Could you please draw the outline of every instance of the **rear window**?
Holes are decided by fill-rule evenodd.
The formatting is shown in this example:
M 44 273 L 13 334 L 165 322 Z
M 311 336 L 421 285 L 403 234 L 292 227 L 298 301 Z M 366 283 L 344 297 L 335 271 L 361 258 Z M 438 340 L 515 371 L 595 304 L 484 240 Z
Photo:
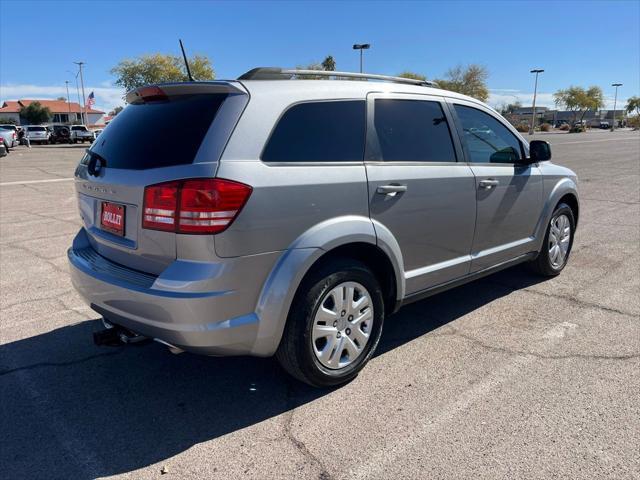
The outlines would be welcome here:
M 83 126 L 73 126 L 71 127 L 72 131 L 87 131 L 87 128 Z
M 226 98 L 226 94 L 180 95 L 171 97 L 167 100 L 140 104 L 130 104 L 113 119 L 100 135 L 99 139 L 90 150 L 103 158 L 109 168 L 138 170 L 188 164 L 192 163 L 203 139 L 220 107 Z
M 262 160 L 266 162 L 328 162 L 363 161 L 365 130 L 365 102 L 360 100 L 348 101 L 312 102 L 294 105 L 285 112 L 275 128 L 262 154 Z
M 46 131 L 46 128 L 42 126 L 36 126 L 34 127 L 28 127 L 27 130 L 30 131 Z

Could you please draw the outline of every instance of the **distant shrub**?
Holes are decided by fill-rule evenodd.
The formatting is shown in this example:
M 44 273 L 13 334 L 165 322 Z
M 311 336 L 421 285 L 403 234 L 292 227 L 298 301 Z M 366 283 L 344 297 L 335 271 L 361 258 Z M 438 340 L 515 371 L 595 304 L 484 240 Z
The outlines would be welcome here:
M 543 123 L 540 127 L 540 130 L 544 132 L 549 132 L 551 129 L 551 125 L 547 123 Z
M 568 131 L 571 133 L 581 133 L 585 131 L 585 126 L 579 125 L 575 125 Z
M 569 124 L 563 124 L 558 128 L 562 131 L 569 131 L 570 129 L 570 128 Z
M 525 124 L 518 124 L 516 127 L 517 131 L 520 132 L 528 132 L 529 130 L 529 125 Z

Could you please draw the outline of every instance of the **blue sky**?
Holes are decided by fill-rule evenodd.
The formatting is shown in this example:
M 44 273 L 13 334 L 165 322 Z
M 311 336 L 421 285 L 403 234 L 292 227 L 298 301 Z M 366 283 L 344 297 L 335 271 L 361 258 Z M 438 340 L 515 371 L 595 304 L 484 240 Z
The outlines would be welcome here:
M 182 38 L 189 52 L 210 56 L 218 78 L 233 78 L 255 66 L 297 66 L 320 61 L 326 54 L 334 55 L 339 70 L 358 71 L 358 56 L 351 44 L 369 42 L 373 48 L 365 53 L 365 71 L 392 75 L 407 69 L 435 78 L 456 64 L 481 63 L 489 69 L 490 104 L 494 105 L 519 99 L 528 104 L 534 87 L 530 68 L 545 68 L 539 83 L 539 104 L 552 106 L 552 92 L 570 85 L 601 85 L 612 107 L 613 93 L 612 82 L 622 82 L 618 100 L 640 94 L 640 0 L 585 1 L 487 2 L 477 1 L 377 2 L 178 2 L 157 0 L 150 2 L 84 2 L 80 1 L 20 2 L 0 0 L 0 100 L 23 98 L 54 98 L 65 94 L 64 80 L 71 80 L 71 100 L 76 99 L 73 61 L 85 60 L 85 92 L 96 91 L 96 106 L 107 110 L 120 103 L 122 93 L 115 87 L 109 70 L 121 59 L 148 53 L 179 53 L 177 38 Z

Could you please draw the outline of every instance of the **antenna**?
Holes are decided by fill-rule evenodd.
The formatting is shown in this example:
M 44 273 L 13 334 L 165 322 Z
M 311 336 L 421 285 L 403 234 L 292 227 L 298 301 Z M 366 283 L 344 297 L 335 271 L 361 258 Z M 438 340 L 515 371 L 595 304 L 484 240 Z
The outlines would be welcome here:
M 179 39 L 179 41 L 183 57 L 187 72 L 187 75 L 190 81 L 195 81 L 193 77 L 192 76 L 187 58 L 183 44 L 181 39 Z

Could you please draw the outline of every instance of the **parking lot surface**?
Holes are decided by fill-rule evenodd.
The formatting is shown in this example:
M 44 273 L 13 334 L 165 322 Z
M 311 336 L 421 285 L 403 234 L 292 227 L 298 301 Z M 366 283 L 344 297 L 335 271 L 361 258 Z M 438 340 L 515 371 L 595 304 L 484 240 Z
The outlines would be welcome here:
M 71 177 L 85 146 L 65 145 L 19 148 L 0 160 L 0 462 L 2 478 L 221 478 L 389 479 L 394 478 L 639 478 L 640 466 L 640 134 L 622 131 L 540 135 L 552 144 L 554 160 L 578 172 L 582 209 L 570 263 L 559 277 L 544 281 L 519 266 L 409 306 L 387 320 L 377 355 L 354 382 L 336 390 L 316 390 L 291 380 L 272 359 L 198 357 L 190 354 L 172 355 L 159 344 L 114 348 L 93 346 L 91 334 L 99 328 L 96 314 L 83 304 L 69 282 L 66 251 L 80 225 Z

